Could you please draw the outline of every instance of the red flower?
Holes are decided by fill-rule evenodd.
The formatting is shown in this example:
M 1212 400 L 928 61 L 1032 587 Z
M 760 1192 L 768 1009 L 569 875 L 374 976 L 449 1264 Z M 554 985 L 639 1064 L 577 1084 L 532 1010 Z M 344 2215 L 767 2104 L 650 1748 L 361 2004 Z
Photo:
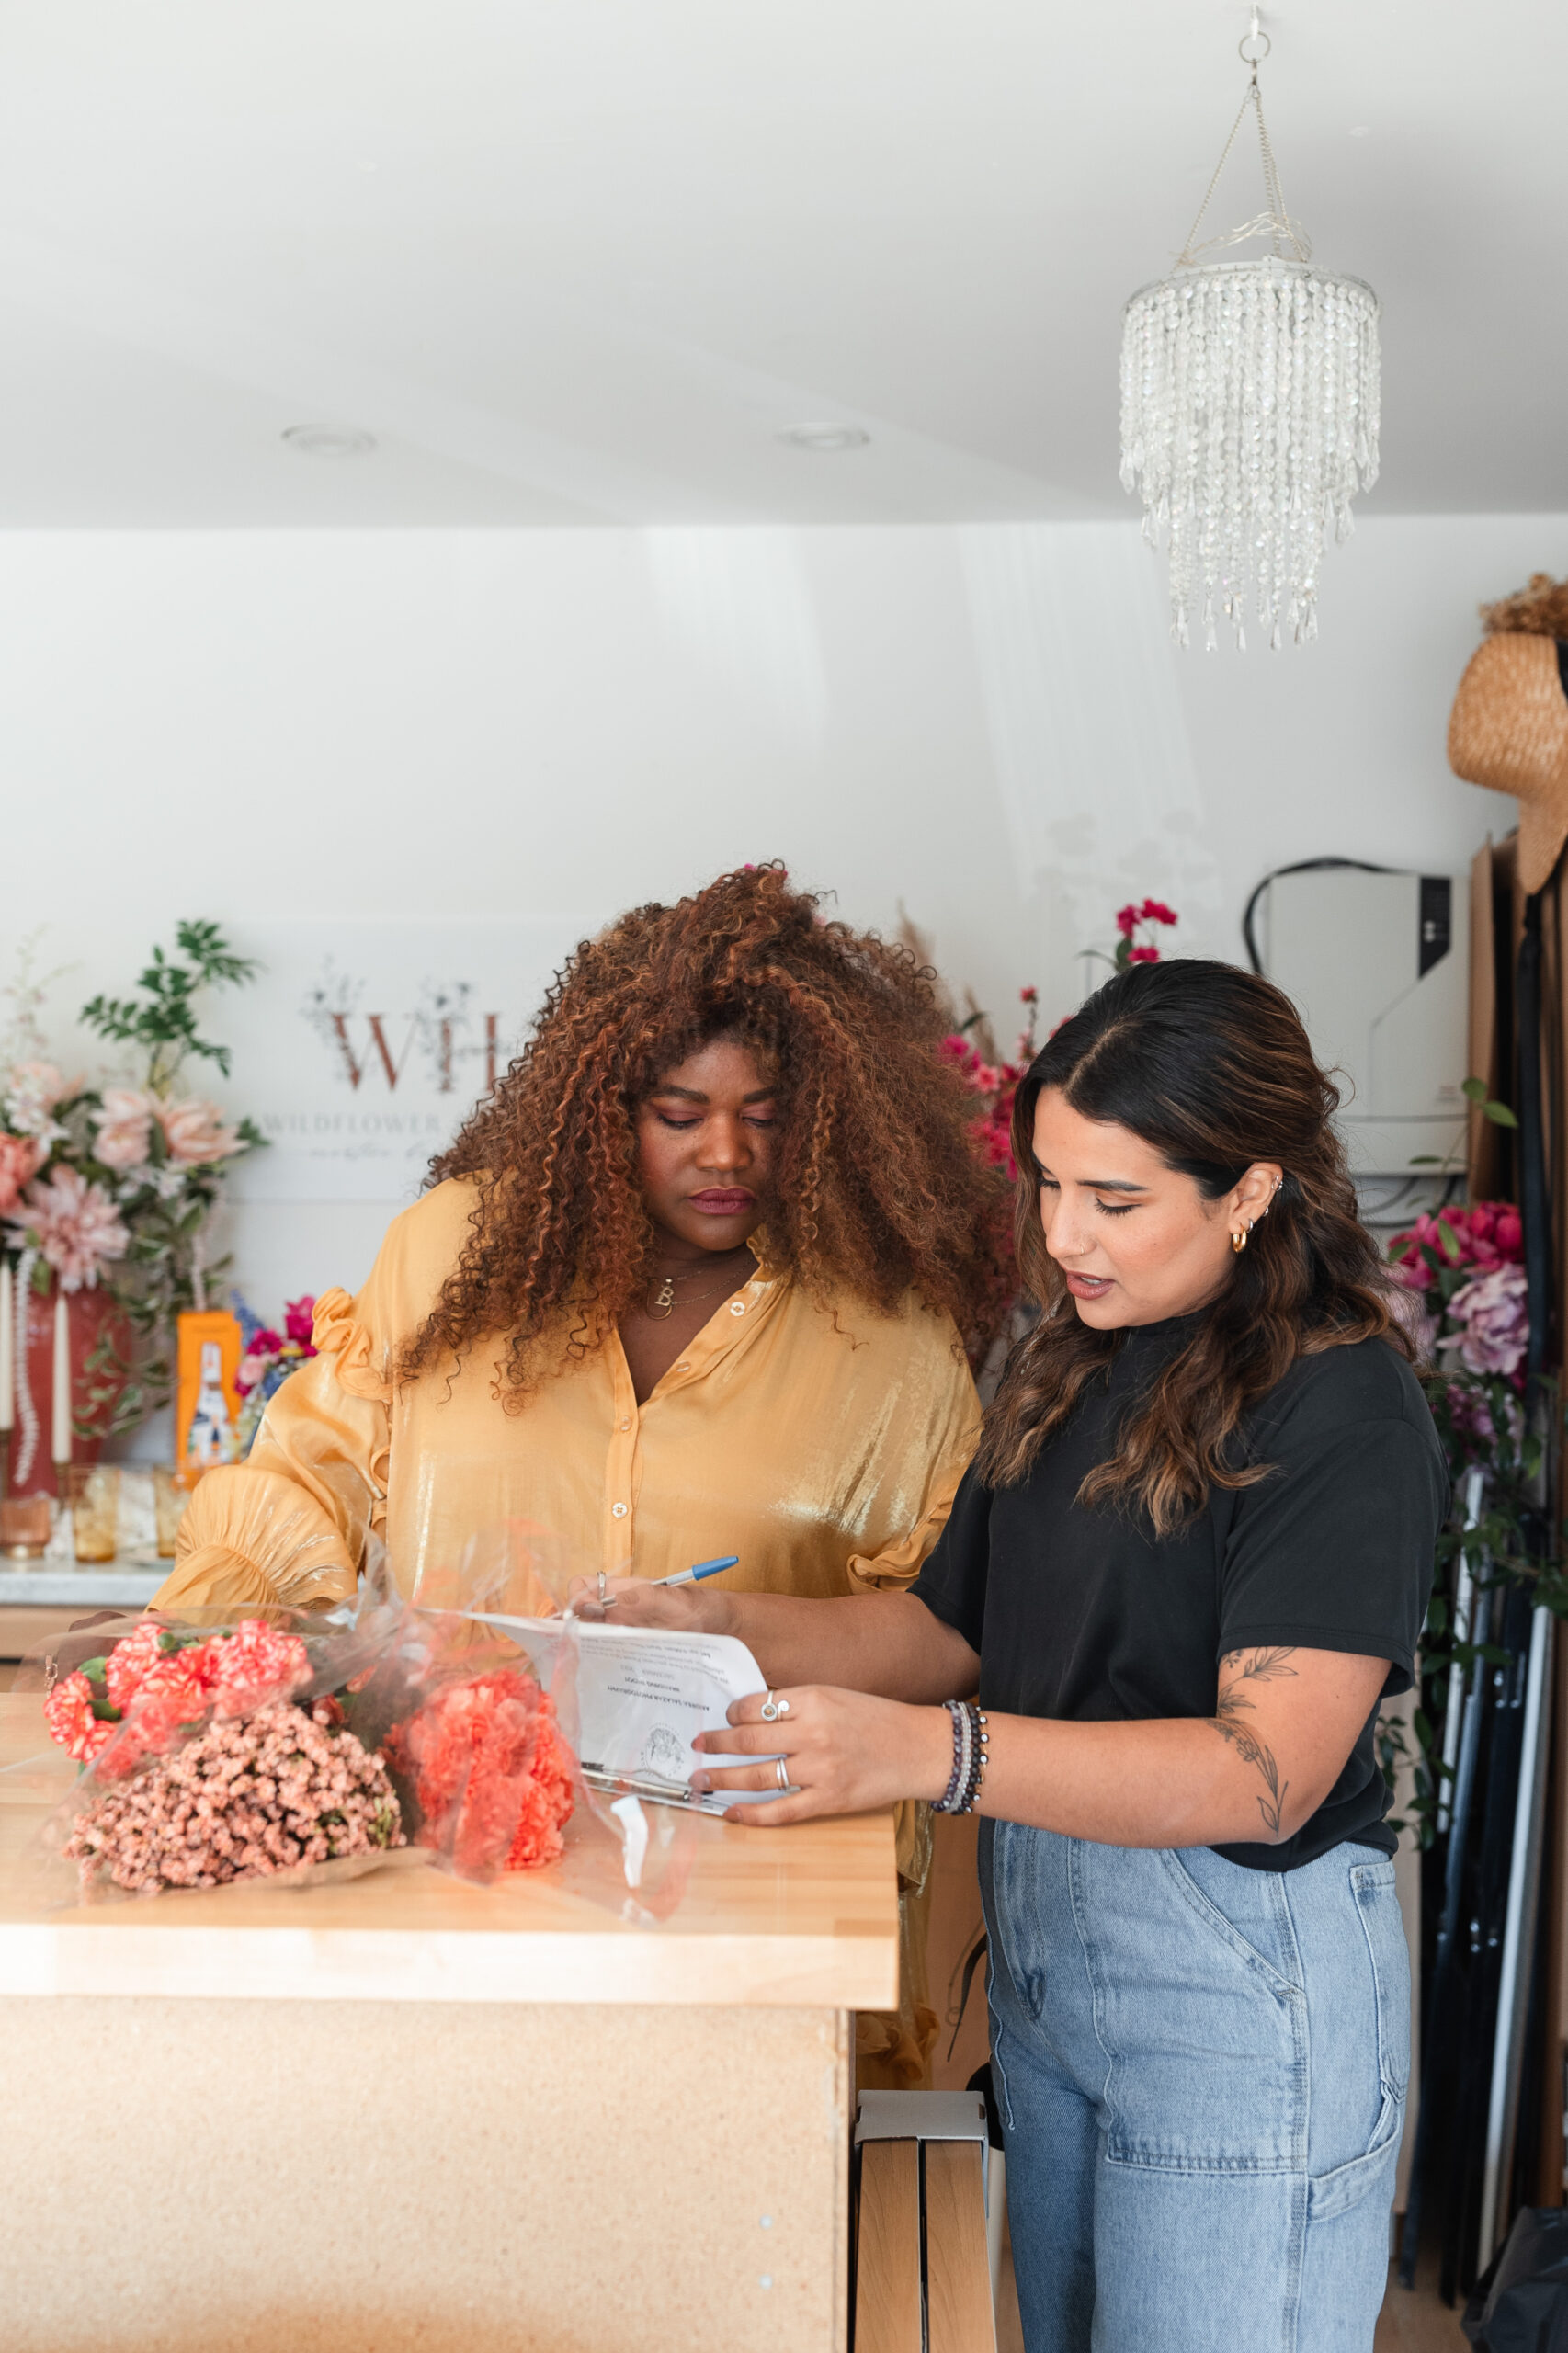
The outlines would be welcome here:
M 1128 961 L 1131 963 L 1153 962 L 1160 961 L 1160 953 L 1156 947 L 1149 945 L 1131 948 Z
M 1027 1005 L 1034 1005 L 1038 1003 L 1039 993 L 1037 987 L 1031 985 L 1022 988 L 1019 993 L 1021 1002 Z
M 1146 897 L 1141 910 L 1141 919 L 1174 926 L 1178 921 L 1178 915 L 1164 903 Z
M 1118 912 L 1115 920 L 1118 932 L 1124 938 L 1131 938 L 1140 916 L 1140 911 L 1133 904 L 1130 904 Z

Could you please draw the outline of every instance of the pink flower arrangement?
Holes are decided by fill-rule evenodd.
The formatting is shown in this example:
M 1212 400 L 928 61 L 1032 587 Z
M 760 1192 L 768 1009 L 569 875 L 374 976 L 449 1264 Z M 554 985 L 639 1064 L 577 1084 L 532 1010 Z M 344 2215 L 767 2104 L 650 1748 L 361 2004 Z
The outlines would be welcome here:
M 11 1211 L 8 1220 L 17 1245 L 34 1244 L 67 1293 L 96 1286 L 106 1263 L 124 1257 L 131 1239 L 112 1200 L 101 1188 L 67 1165 L 59 1164 L 49 1177 L 28 1185 L 22 1206 Z
M 1393 1236 L 1389 1246 L 1396 1279 L 1411 1290 L 1428 1291 L 1445 1267 L 1477 1267 L 1485 1270 L 1523 1262 L 1523 1233 L 1518 1211 L 1510 1202 L 1484 1201 L 1469 1208 L 1454 1207 L 1419 1215 L 1412 1227 Z
M 205 1637 L 177 1633 L 147 1619 L 101 1658 L 92 1659 L 54 1684 L 44 1701 L 45 1720 L 52 1738 L 81 1762 L 92 1763 L 119 1733 L 112 1763 L 116 1774 L 129 1773 L 144 1756 L 164 1751 L 184 1727 L 199 1722 L 210 1710 L 216 1717 L 234 1717 L 298 1688 L 311 1675 L 310 1656 L 301 1639 L 258 1620 L 243 1621 L 233 1632 Z
M 345 1725 L 341 1707 L 328 1696 L 303 1706 L 275 1699 L 242 1718 L 216 1716 L 197 1736 L 154 1759 L 133 1778 L 118 1779 L 75 1816 L 63 1854 L 76 1863 L 83 1886 L 105 1878 L 130 1893 L 156 1893 L 167 1886 L 209 1887 L 405 1846 L 397 1801 L 380 1754 L 371 1754 Z
M 941 1042 L 942 1059 L 956 1066 L 968 1087 L 981 1099 L 983 1105 L 970 1130 L 981 1156 L 989 1165 L 1005 1167 L 1011 1181 L 1017 1174 L 1011 1153 L 1011 1120 L 1016 1090 L 1034 1056 L 1038 990 L 1031 986 L 1019 991 L 1026 1017 L 1012 1061 L 991 1064 L 961 1032 L 949 1033 Z

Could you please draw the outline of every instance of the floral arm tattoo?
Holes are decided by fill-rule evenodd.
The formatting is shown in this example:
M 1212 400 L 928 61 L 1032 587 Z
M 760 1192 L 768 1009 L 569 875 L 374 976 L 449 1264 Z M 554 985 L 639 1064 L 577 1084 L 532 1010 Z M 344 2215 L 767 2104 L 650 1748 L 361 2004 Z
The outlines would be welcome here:
M 1275 1756 L 1243 1719 L 1252 1712 L 1253 1703 L 1241 1687 L 1250 1681 L 1295 1677 L 1296 1671 L 1286 1663 L 1295 1654 L 1291 1645 L 1228 1654 L 1220 1662 L 1221 1682 L 1212 1722 L 1215 1730 L 1236 1749 L 1243 1761 L 1256 1767 L 1266 1785 L 1267 1794 L 1259 1794 L 1257 1801 L 1266 1828 L 1275 1836 L 1279 1836 L 1283 1805 L 1290 1783 L 1280 1781 Z

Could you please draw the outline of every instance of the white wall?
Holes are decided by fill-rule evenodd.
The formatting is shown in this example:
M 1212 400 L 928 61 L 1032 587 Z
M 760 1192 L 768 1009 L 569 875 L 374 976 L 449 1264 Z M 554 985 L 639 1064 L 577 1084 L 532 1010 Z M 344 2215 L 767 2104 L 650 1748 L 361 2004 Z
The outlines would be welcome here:
M 1474 605 L 1564 561 L 1568 517 L 1372 518 L 1324 564 L 1323 639 L 1306 650 L 1177 654 L 1165 639 L 1161 574 L 1131 525 L 783 531 L 6 534 L 0 537 L 1 972 L 21 934 L 46 923 L 45 960 L 74 966 L 54 991 L 62 1017 L 96 987 L 123 985 L 146 945 L 185 913 L 241 925 L 257 916 L 597 911 L 684 891 L 725 865 L 778 854 L 857 922 L 893 926 L 901 903 L 931 935 L 946 974 L 1005 1017 L 1028 980 L 1054 1015 L 1078 994 L 1085 946 L 1111 943 L 1113 909 L 1132 892 L 1168 897 L 1184 915 L 1180 948 L 1239 957 L 1239 906 L 1267 869 L 1325 852 L 1457 871 L 1512 807 L 1449 776 L 1442 744 L 1452 688 L 1475 640 Z M 237 1224 L 238 1268 L 259 1305 L 364 1274 L 384 1210 L 245 1211 Z

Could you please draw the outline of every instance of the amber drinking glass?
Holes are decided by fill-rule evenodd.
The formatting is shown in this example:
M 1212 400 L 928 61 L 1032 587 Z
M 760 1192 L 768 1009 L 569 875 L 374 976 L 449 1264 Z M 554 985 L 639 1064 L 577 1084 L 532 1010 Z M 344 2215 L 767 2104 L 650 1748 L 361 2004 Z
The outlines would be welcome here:
M 65 1498 L 72 1512 L 74 1551 L 77 1564 L 102 1564 L 115 1560 L 119 1538 L 119 1469 L 116 1466 L 74 1464 L 62 1467 Z
M 175 1559 L 179 1524 L 200 1475 L 199 1469 L 161 1464 L 153 1467 L 157 1554 L 162 1561 Z

